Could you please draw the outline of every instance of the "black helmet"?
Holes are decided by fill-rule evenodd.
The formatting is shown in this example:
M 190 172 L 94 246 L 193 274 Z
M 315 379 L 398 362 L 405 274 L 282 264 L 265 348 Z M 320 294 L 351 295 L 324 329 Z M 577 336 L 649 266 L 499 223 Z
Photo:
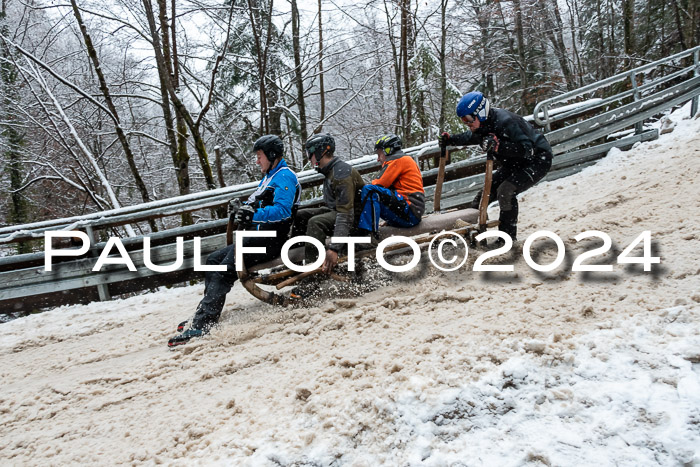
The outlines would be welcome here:
M 310 159 L 312 155 L 316 156 L 317 161 L 321 159 L 325 153 L 333 154 L 335 150 L 335 139 L 328 133 L 324 134 L 319 134 L 313 135 L 307 140 L 305 145 L 307 156 Z
M 401 150 L 402 146 L 402 142 L 399 136 L 392 134 L 387 134 L 379 137 L 374 146 L 375 151 L 379 150 L 383 150 L 386 155 L 390 155 L 395 152 Z
M 254 142 L 253 151 L 262 150 L 270 162 L 274 162 L 278 158 L 282 158 L 284 155 L 284 143 L 277 135 L 264 135 Z

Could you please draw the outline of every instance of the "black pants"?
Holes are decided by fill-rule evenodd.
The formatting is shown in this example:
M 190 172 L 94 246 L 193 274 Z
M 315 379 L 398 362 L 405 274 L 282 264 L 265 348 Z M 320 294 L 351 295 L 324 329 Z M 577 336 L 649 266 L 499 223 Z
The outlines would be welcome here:
M 198 306 L 193 319 L 192 328 L 206 330 L 218 322 L 225 303 L 225 299 L 238 277 L 235 267 L 235 243 L 210 254 L 207 258 L 206 265 L 227 265 L 227 271 L 205 271 L 205 287 L 204 296 Z M 282 246 L 287 240 L 286 236 L 281 236 L 278 232 L 278 237 L 247 238 L 243 239 L 243 247 L 266 247 L 266 254 L 248 254 L 244 255 L 245 266 L 250 267 L 271 260 L 280 256 Z
M 551 155 L 545 155 L 540 159 L 530 162 L 526 165 L 505 165 L 499 168 L 493 175 L 489 202 L 498 200 L 500 211 L 499 222 L 500 220 L 499 230 L 506 232 L 515 242 L 517 234 L 518 202 L 517 195 L 532 187 L 544 177 L 551 167 Z M 483 192 L 479 192 L 472 203 L 472 207 L 478 209 Z
M 324 246 L 326 238 L 331 237 L 334 231 L 337 212 L 326 207 L 308 208 L 302 209 L 297 212 L 292 230 L 292 237 L 307 235 L 319 240 Z M 305 260 L 307 264 L 314 262 L 318 257 L 318 250 L 312 245 L 308 243 L 305 246 Z

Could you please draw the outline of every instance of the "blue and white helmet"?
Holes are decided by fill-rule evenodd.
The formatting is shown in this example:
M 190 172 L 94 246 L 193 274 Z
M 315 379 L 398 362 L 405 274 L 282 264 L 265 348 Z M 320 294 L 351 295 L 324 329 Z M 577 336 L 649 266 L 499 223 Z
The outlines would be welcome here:
M 482 93 L 477 91 L 466 93 L 461 99 L 457 105 L 456 112 L 459 118 L 471 115 L 479 119 L 480 122 L 484 122 L 488 117 L 490 106 L 488 99 L 484 97 Z

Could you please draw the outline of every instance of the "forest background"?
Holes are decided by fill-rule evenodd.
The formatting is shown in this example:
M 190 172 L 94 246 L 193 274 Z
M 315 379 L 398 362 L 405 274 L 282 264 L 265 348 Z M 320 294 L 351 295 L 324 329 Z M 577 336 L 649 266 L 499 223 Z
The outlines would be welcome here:
M 11 225 L 111 209 L 260 179 L 251 151 L 253 142 L 264 133 L 279 134 L 286 143 L 288 163 L 297 171 L 304 167 L 302 144 L 311 133 L 330 132 L 337 140 L 337 155 L 347 160 L 371 153 L 374 138 L 381 133 L 394 132 L 404 138 L 404 147 L 435 140 L 440 131 L 463 131 L 453 109 L 462 93 L 482 90 L 495 105 L 528 115 L 539 101 L 700 44 L 699 0 L 438 0 L 357 0 L 176 0 L 0 0 L 0 225 Z M 150 231 L 197 222 L 214 214 L 207 211 L 149 223 Z

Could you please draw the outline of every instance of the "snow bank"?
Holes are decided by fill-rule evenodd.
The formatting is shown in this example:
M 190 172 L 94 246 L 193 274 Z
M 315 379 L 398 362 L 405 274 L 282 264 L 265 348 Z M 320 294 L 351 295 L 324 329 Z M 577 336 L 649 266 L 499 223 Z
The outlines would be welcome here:
M 170 352 L 165 346 L 177 323 L 191 314 L 201 296 L 202 285 L 157 292 L 120 301 L 65 307 L 0 325 L 0 459 L 5 464 L 111 464 L 140 463 L 258 465 L 515 465 L 531 463 L 589 465 L 700 464 L 700 208 L 700 120 L 683 119 L 686 109 L 672 115 L 676 131 L 626 152 L 617 151 L 577 175 L 537 186 L 521 197 L 520 239 L 542 228 L 556 232 L 568 247 L 565 265 L 550 273 L 537 273 L 526 265 L 519 250 L 501 259 L 516 266 L 512 273 L 432 272 L 417 281 L 402 280 L 355 299 L 331 298 L 309 309 L 277 310 L 256 301 L 237 285 L 229 296 L 221 326 L 206 338 Z M 616 244 L 602 259 L 614 264 L 615 256 L 645 229 L 652 232 L 654 254 L 662 258 L 650 274 L 635 265 L 615 266 L 613 273 L 571 273 L 571 262 L 592 244 L 578 245 L 572 238 L 585 230 L 603 230 Z M 542 264 L 553 258 L 555 253 L 542 244 L 537 247 Z

